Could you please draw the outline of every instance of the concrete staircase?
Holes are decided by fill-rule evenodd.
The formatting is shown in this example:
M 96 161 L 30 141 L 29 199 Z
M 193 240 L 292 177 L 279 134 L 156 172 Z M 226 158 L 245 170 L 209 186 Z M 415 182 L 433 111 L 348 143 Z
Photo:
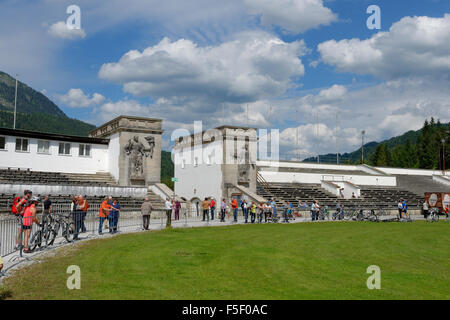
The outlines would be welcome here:
M 425 192 L 450 192 L 450 187 L 443 184 L 437 182 L 432 179 L 432 176 L 410 175 L 396 175 L 397 181 L 397 186 L 401 189 L 405 189 L 410 191 L 418 195 L 423 198 Z
M 149 201 L 150 201 L 154 209 L 164 209 L 165 205 L 165 201 L 158 195 L 153 192 L 154 191 L 149 190 L 147 196 L 149 197 Z
M 63 173 L 62 175 L 66 177 L 71 181 L 78 182 L 76 183 L 82 184 L 84 183 L 89 184 L 93 183 L 95 184 L 99 184 L 111 186 L 117 186 L 117 183 L 110 173 L 107 173 L 99 172 L 95 174 L 93 174 Z

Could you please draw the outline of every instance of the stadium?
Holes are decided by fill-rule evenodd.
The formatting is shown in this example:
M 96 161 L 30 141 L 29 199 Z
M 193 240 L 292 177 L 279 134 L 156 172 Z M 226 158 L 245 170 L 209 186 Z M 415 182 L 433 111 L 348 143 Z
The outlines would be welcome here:
M 410 1 L 406 4 L 383 0 L 371 5 L 364 1 L 285 0 L 189 0 L 77 1 L 1 1 L 0 38 L 0 300 L 107 300 L 156 300 L 154 309 L 179 317 L 240 315 L 257 312 L 260 317 L 275 317 L 277 300 L 450 300 L 449 218 L 450 196 L 450 45 L 450 4 L 442 1 Z M 301 310 L 297 304 L 281 305 Z M 255 303 L 238 305 L 243 299 Z M 119 303 L 108 310 L 119 310 Z

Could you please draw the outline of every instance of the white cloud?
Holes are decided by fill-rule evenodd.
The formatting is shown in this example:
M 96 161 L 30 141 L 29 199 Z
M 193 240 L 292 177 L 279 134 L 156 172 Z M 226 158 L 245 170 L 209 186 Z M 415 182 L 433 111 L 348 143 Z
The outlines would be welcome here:
M 99 104 L 103 102 L 105 98 L 103 95 L 96 93 L 93 94 L 91 98 L 84 93 L 82 89 L 75 89 L 71 88 L 66 94 L 62 95 L 58 95 L 57 98 L 63 103 L 73 108 L 82 108 L 94 106 Z
M 337 71 L 364 74 L 369 74 L 386 79 L 392 79 L 415 76 L 441 76 L 448 77 L 450 69 L 450 24 L 450 14 L 446 14 L 441 18 L 433 18 L 424 16 L 418 17 L 405 17 L 393 24 L 388 32 L 380 32 L 365 40 L 356 39 L 330 40 L 317 45 L 323 62 L 337 67 Z
M 214 104 L 223 102 L 238 103 L 254 102 L 263 98 L 278 96 L 282 94 L 293 85 L 292 78 L 304 76 L 304 67 L 301 60 L 298 56 L 303 54 L 306 49 L 303 41 L 298 41 L 287 43 L 272 35 L 262 32 L 250 32 L 237 35 L 234 39 L 216 46 L 200 47 L 190 40 L 182 39 L 175 41 L 165 38 L 159 43 L 140 52 L 135 50 L 127 52 L 117 63 L 108 63 L 103 65 L 99 72 L 100 78 L 123 84 L 125 91 L 136 96 L 149 96 L 153 98 L 178 99 L 190 99 L 201 100 L 206 103 Z
M 341 86 L 335 86 L 322 90 L 316 94 L 310 94 L 299 98 L 273 101 L 274 107 L 274 113 L 273 125 L 282 128 L 286 128 L 281 136 L 281 153 L 295 155 L 295 124 L 293 124 L 297 111 L 300 125 L 300 157 L 304 158 L 312 155 L 336 152 L 336 125 L 337 129 L 338 149 L 340 153 L 353 151 L 360 147 L 360 130 L 366 130 L 366 141 L 381 141 L 404 133 L 410 130 L 417 130 L 421 128 L 425 119 L 432 117 L 439 119 L 444 123 L 450 121 L 450 93 L 447 89 L 450 85 L 450 81 L 431 81 L 434 79 L 425 79 L 393 80 L 361 89 L 351 90 Z
M 145 116 L 149 117 L 151 113 L 151 109 L 148 107 L 143 105 L 135 100 L 122 100 L 115 102 L 110 102 L 103 104 L 100 108 L 99 113 L 100 111 L 100 116 L 104 121 L 108 121 L 118 116 L 122 115 Z M 152 117 L 156 117 L 153 114 Z
M 244 0 L 245 5 L 248 7 L 250 13 L 255 14 L 260 14 L 262 24 L 267 26 L 274 25 L 279 26 L 290 32 L 297 33 L 301 33 L 309 29 L 317 27 L 321 25 L 328 25 L 337 20 L 337 16 L 328 8 L 324 6 L 322 0 Z
M 73 40 L 83 38 L 87 37 L 85 32 L 82 28 L 80 29 L 71 29 L 67 27 L 66 22 L 62 21 L 60 21 L 53 24 L 49 27 L 48 32 L 51 36 L 64 39 Z

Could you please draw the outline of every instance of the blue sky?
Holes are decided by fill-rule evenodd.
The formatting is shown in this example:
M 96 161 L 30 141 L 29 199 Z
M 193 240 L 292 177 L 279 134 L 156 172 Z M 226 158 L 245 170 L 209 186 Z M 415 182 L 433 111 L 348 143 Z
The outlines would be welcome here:
M 169 149 L 171 132 L 178 128 L 191 128 L 194 120 L 202 120 L 206 128 L 224 124 L 247 125 L 246 108 L 250 110 L 248 124 L 260 128 L 276 128 L 280 130 L 282 153 L 300 154 L 303 158 L 322 152 L 351 151 L 359 145 L 359 131 L 366 130 L 368 140 L 381 140 L 419 127 L 426 117 L 434 116 L 449 122 L 450 20 L 450 2 L 443 0 L 388 1 L 344 0 L 325 1 L 319 0 L 203 0 L 177 1 L 131 0 L 127 1 L 1 0 L 0 5 L 0 65 L 1 70 L 13 75 L 18 72 L 20 80 L 43 92 L 68 115 L 98 125 L 120 114 L 161 117 L 166 131 L 164 147 Z M 74 3 L 81 9 L 81 30 L 65 30 L 66 8 Z M 377 4 L 381 10 L 381 30 L 368 30 L 366 8 Z M 295 145 L 297 132 L 300 137 L 300 146 Z

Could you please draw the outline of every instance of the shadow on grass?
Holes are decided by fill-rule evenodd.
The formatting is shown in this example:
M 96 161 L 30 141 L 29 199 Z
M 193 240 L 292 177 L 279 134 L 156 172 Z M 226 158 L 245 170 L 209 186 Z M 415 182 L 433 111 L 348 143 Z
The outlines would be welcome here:
M 12 297 L 12 291 L 4 288 L 0 288 L 0 300 L 5 300 Z

